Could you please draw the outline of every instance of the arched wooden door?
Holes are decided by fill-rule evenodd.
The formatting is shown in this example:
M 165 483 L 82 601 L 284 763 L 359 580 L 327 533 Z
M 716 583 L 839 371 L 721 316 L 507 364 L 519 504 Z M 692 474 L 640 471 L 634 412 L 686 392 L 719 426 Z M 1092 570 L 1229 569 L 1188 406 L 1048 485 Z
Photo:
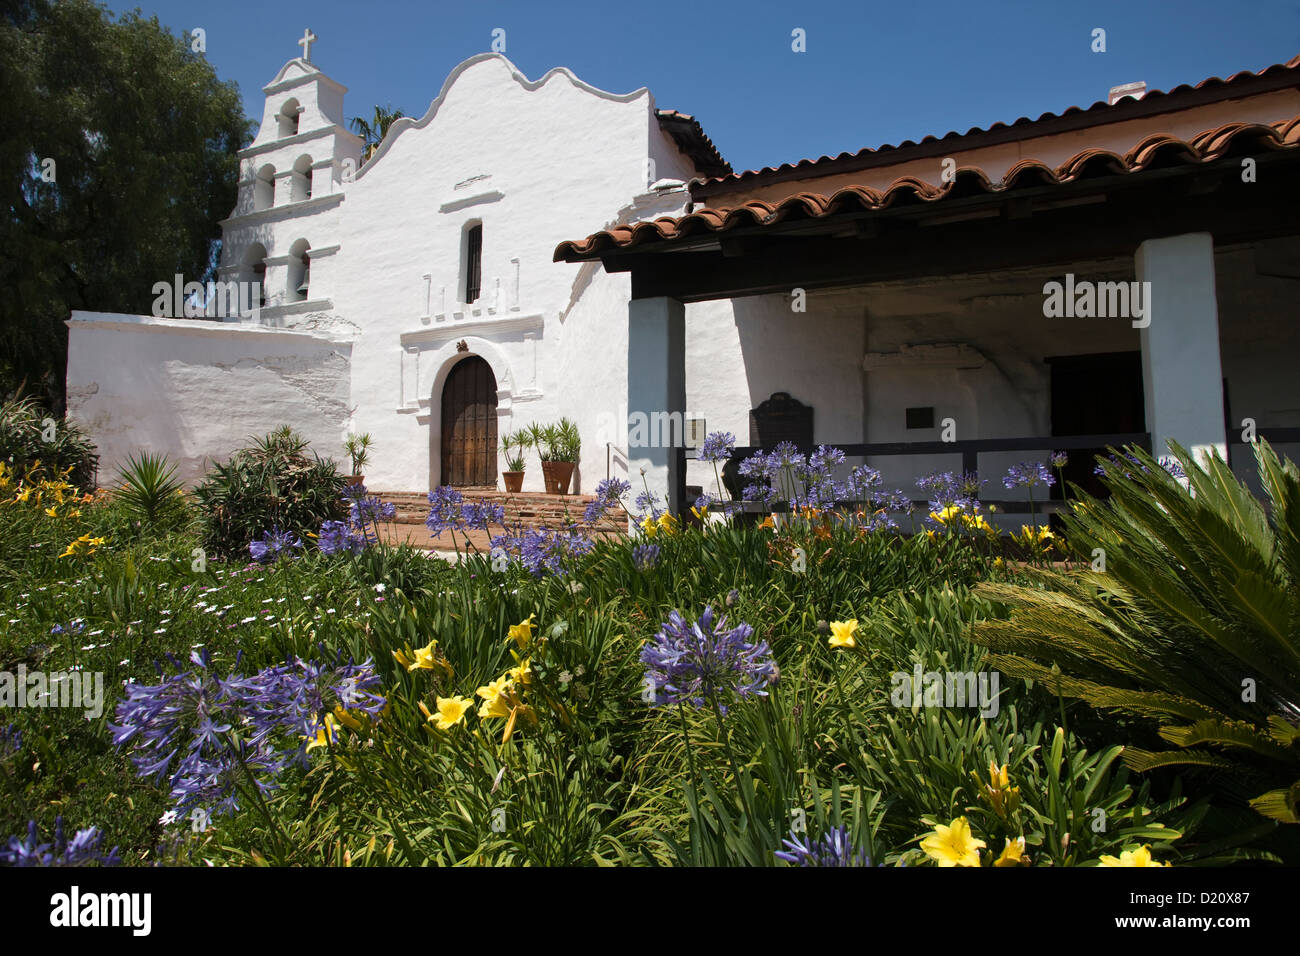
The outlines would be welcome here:
M 497 383 L 489 364 L 481 357 L 471 356 L 456 364 L 451 370 L 443 387 L 441 410 L 441 479 L 443 484 L 457 486 L 496 486 L 497 471 Z

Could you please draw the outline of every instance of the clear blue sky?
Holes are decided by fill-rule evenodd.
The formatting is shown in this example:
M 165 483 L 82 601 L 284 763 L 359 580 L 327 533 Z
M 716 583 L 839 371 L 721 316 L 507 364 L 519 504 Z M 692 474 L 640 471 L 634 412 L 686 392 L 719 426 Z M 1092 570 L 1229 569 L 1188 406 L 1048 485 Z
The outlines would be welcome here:
M 422 116 L 450 70 L 464 58 L 490 49 L 494 27 L 506 30 L 506 54 L 531 80 L 561 65 L 596 87 L 619 93 L 649 86 L 659 106 L 694 114 L 737 171 L 889 143 L 1093 104 L 1119 83 L 1142 80 L 1155 90 L 1282 62 L 1300 52 L 1300 2 L 1174 0 L 975 2 L 928 0 L 833 2 L 677 2 L 534 0 L 322 0 L 289 4 L 266 0 L 136 0 L 145 16 L 155 15 L 176 33 L 203 26 L 207 34 L 207 55 L 222 79 L 237 81 L 250 116 L 261 117 L 262 87 L 301 48 L 294 43 L 308 25 L 318 36 L 312 62 L 348 88 L 347 116 L 370 115 L 375 104 L 391 104 L 409 115 Z M 791 30 L 806 30 L 807 53 L 791 52 Z M 1107 53 L 1091 52 L 1092 30 L 1105 28 Z M 136 5 L 112 1 L 115 12 Z

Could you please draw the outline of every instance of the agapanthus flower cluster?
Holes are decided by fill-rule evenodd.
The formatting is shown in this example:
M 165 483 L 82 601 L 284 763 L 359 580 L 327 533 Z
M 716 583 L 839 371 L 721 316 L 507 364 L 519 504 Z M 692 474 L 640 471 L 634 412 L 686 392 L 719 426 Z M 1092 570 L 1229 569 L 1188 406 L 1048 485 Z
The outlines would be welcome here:
M 727 432 L 714 432 L 707 435 L 697 454 L 698 461 L 715 462 L 728 460 L 733 452 L 736 440 L 734 434 Z
M 636 515 L 638 522 L 646 517 L 656 520 L 665 513 L 665 509 L 660 506 L 657 496 L 648 489 L 638 494 L 635 500 Z
M 840 503 L 857 502 L 866 504 L 865 514 L 871 514 L 873 527 L 891 528 L 896 526 L 889 512 L 910 509 L 910 501 L 899 491 L 888 493 L 881 491 L 882 477 L 878 470 L 864 464 L 851 468 L 845 477 L 837 477 L 846 462 L 844 451 L 823 444 L 805 458 L 791 442 L 782 442 L 770 454 L 756 453 L 740 463 L 739 473 L 751 481 L 743 490 L 744 498 L 769 505 L 785 500 L 793 510 L 808 508 L 827 511 Z
M 785 849 L 774 854 L 776 858 L 793 865 L 803 867 L 869 867 L 873 865 L 864 849 L 855 848 L 848 827 L 840 826 L 831 829 L 814 840 L 805 833 L 792 832 L 782 841 Z
M 191 652 L 191 667 L 152 685 L 128 683 L 126 698 L 118 704 L 115 725 L 109 725 L 115 746 L 131 748 L 131 758 L 140 775 L 168 786 L 178 814 L 203 806 L 212 814 L 237 810 L 241 789 L 253 783 L 263 792 L 270 792 L 284 768 L 303 759 L 308 744 L 339 710 L 378 716 L 385 703 L 375 692 L 380 683 L 371 663 L 323 665 L 295 658 L 247 677 L 236 675 L 224 680 L 212 672 L 207 652 Z
M 1009 467 L 1006 474 L 1002 480 L 1004 487 L 1009 490 L 1018 487 L 1036 487 L 1040 485 L 1050 487 L 1055 484 L 1055 478 L 1045 464 L 1041 462 L 1022 462 Z
M 476 501 L 466 502 L 460 492 L 449 486 L 441 486 L 428 493 L 428 497 L 431 507 L 425 523 L 434 537 L 439 537 L 447 531 L 465 533 L 470 530 L 488 531 L 490 525 L 504 526 L 505 520 L 504 506 L 499 503 Z
M 1186 479 L 1186 474 L 1180 464 L 1174 457 L 1164 456 L 1159 459 L 1159 465 L 1175 479 Z M 1145 465 L 1133 453 L 1125 453 L 1122 459 L 1135 466 L 1143 473 L 1149 473 L 1149 468 Z M 1094 469 L 1094 475 L 1105 475 L 1105 468 L 1099 463 Z M 1108 457 L 1111 464 L 1117 467 L 1122 460 L 1113 455 Z M 1133 474 L 1127 470 L 1123 470 L 1124 477 L 1132 478 Z
M 434 537 L 440 537 L 445 532 L 458 530 L 462 527 L 463 519 L 461 508 L 463 497 L 460 492 L 450 486 L 443 485 L 429 492 L 430 513 L 426 518 L 425 523 Z
M 293 557 L 295 552 L 303 546 L 299 537 L 291 532 L 282 532 L 277 526 L 264 532 L 261 539 L 250 542 L 249 547 L 250 554 L 253 560 L 260 563 L 269 563 L 282 557 Z
M 655 544 L 647 543 L 635 546 L 632 550 L 632 557 L 633 563 L 637 570 L 644 571 L 651 569 L 657 564 L 660 554 L 660 547 Z
M 979 497 L 981 489 L 986 482 L 974 472 L 963 473 L 943 472 L 924 476 L 916 480 L 917 487 L 929 494 L 929 511 L 941 513 L 947 509 L 955 507 L 959 510 L 971 513 L 978 513 L 981 508 Z
M 595 544 L 572 524 L 563 530 L 541 528 L 517 529 L 513 532 L 496 536 L 491 539 L 493 550 L 499 548 L 510 557 L 521 562 L 526 569 L 536 577 L 542 577 L 545 573 L 564 574 L 565 562 L 590 552 Z
M 0 849 L 0 865 L 19 867 L 64 867 L 97 865 L 112 866 L 121 864 L 117 846 L 105 851 L 102 847 L 103 835 L 97 826 L 78 830 L 70 840 L 65 837 L 62 816 L 56 818 L 54 836 L 51 842 L 41 842 L 36 821 L 29 821 L 26 839 L 13 836 Z
M 595 490 L 594 499 L 587 506 L 584 513 L 584 522 L 589 525 L 593 525 L 599 520 L 612 508 L 621 502 L 622 498 L 630 492 L 631 486 L 629 482 L 615 477 L 611 477 L 599 482 Z
M 318 545 L 321 552 L 326 555 L 345 553 L 356 554 L 363 550 L 367 544 L 365 536 L 352 528 L 347 521 L 329 520 L 322 523 L 318 536 Z
M 768 694 L 766 688 L 778 680 L 778 670 L 766 641 L 752 642 L 753 628 L 744 622 L 728 629 L 725 615 L 715 623 L 712 606 L 705 608 L 696 623 L 688 623 L 676 609 L 670 613 L 669 620 L 642 650 L 640 660 L 646 665 L 645 684 L 652 692 L 650 699 L 652 706 L 686 704 L 699 707 L 715 703 L 725 714 L 727 701 L 733 696 L 740 699 Z

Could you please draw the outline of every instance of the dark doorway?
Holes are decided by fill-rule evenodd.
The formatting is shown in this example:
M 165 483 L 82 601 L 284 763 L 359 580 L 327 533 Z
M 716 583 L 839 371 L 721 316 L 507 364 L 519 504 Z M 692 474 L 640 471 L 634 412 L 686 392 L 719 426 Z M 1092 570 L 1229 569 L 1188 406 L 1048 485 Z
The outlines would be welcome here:
M 1053 436 L 1065 436 L 1110 433 L 1146 432 L 1141 352 L 1133 351 L 1047 358 L 1051 372 L 1051 427 Z M 1070 450 L 1068 463 L 1062 474 L 1066 483 L 1076 485 L 1090 494 L 1102 497 L 1106 491 L 1094 473 L 1096 455 L 1106 453 L 1103 447 Z M 1063 490 L 1058 485 L 1052 489 L 1052 497 L 1061 500 Z
M 441 479 L 443 484 L 457 486 L 496 486 L 497 473 L 497 386 L 494 374 L 486 361 L 479 356 L 469 356 L 451 369 L 442 391 L 441 420 Z

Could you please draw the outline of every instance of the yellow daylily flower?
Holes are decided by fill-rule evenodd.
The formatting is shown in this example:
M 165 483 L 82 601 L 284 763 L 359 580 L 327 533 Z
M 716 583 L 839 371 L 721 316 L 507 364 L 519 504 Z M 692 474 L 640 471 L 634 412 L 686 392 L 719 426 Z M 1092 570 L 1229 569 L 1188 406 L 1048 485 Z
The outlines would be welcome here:
M 436 701 L 437 713 L 433 715 L 422 701 L 419 706 L 429 722 L 434 723 L 439 730 L 447 730 L 462 722 L 466 713 L 473 707 L 473 699 L 466 697 L 455 696 L 448 698 L 438 697 Z
M 936 825 L 932 834 L 920 843 L 922 850 L 942 867 L 980 867 L 979 849 L 986 847 L 986 842 L 974 838 L 966 818 L 962 816 L 955 819 L 947 826 L 940 824 Z
M 508 673 L 484 686 L 480 686 L 476 692 L 484 701 L 479 710 L 478 715 L 483 718 L 508 716 L 511 708 L 510 691 L 513 681 Z
M 1100 866 L 1107 867 L 1169 867 L 1169 863 L 1158 862 L 1153 859 L 1149 845 L 1145 845 L 1135 850 L 1123 850 L 1118 858 L 1108 855 L 1100 856 Z
M 322 723 L 317 729 L 313 737 L 303 735 L 302 739 L 309 741 L 305 750 L 309 751 L 317 747 L 325 746 L 337 740 L 338 730 L 333 715 L 327 714 Z
M 513 639 L 521 650 L 526 650 L 531 642 L 532 638 L 533 622 L 535 614 L 530 614 L 528 618 L 518 624 L 509 627 L 508 635 L 508 639 Z
M 1013 839 L 1008 838 L 1005 846 L 1002 852 L 993 863 L 993 867 L 1011 867 L 1020 865 L 1027 862 L 1024 836 Z
M 674 534 L 678 530 L 679 524 L 678 519 L 674 516 L 668 513 L 664 513 L 658 520 L 658 527 L 668 535 Z
M 1007 763 L 999 767 L 991 760 L 989 764 L 989 784 L 981 784 L 981 796 L 999 816 L 1005 819 L 1008 813 L 1014 812 L 1018 808 L 1020 800 L 1020 787 L 1011 787 Z
M 49 507 L 45 509 L 45 514 L 50 517 L 54 518 L 58 518 L 57 510 L 57 506 L 53 507 Z
M 355 731 L 360 732 L 364 732 L 365 726 L 361 720 L 346 709 L 340 703 L 333 708 L 332 714 L 335 720 Z
M 709 509 L 707 505 L 701 507 L 691 506 L 691 511 L 695 518 L 703 523 L 706 523 L 709 515 Z
M 836 621 L 830 622 L 831 634 L 828 639 L 830 647 L 845 647 L 852 648 L 856 646 L 854 635 L 859 626 L 857 619 L 852 619 L 848 621 Z
M 647 537 L 654 537 L 658 530 L 658 525 L 653 517 L 648 516 L 641 522 L 641 528 Z
M 437 643 L 436 639 L 425 646 L 414 651 L 414 660 L 408 667 L 408 672 L 417 669 L 433 670 L 437 665 L 436 651 Z
M 531 664 L 529 658 L 526 658 L 516 666 L 508 671 L 506 676 L 510 678 L 511 682 L 517 683 L 526 686 L 531 683 Z

